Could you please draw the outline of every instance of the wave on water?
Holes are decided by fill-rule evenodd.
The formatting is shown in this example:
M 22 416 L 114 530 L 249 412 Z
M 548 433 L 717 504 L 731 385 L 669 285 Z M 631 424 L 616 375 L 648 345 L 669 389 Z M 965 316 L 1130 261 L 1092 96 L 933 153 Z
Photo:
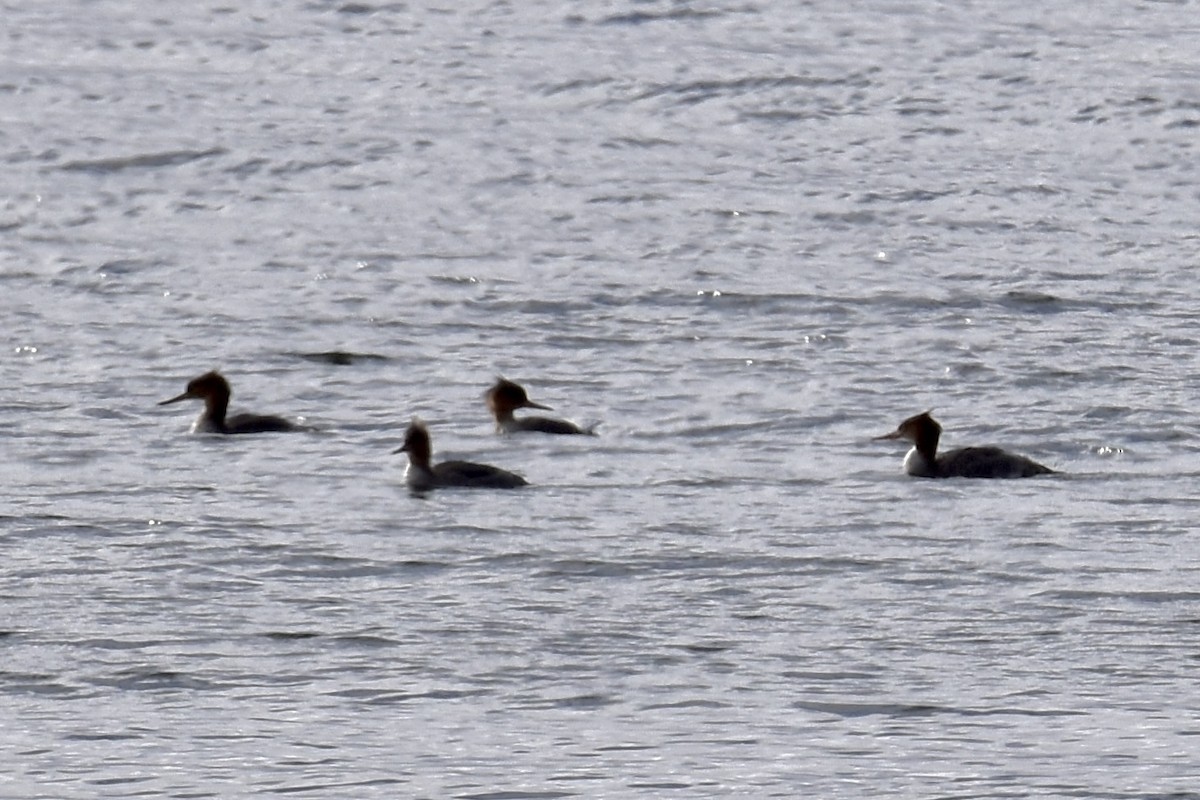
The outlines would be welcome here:
M 61 170 L 71 172 L 87 172 L 101 174 L 108 174 L 134 169 L 152 169 L 177 166 L 222 155 L 227 152 L 225 148 L 214 147 L 202 150 L 184 150 L 142 154 L 98 159 L 69 161 L 58 166 Z

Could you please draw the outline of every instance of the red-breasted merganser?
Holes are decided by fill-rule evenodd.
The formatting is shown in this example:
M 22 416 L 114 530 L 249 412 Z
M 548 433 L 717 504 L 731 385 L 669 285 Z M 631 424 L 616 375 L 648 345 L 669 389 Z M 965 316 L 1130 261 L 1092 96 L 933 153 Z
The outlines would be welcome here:
M 544 410 L 553 410 L 549 407 L 530 400 L 525 389 L 521 385 L 501 377 L 485 394 L 487 404 L 495 418 L 498 432 L 511 433 L 524 431 L 557 434 L 596 435 L 592 428 L 582 428 L 568 421 L 539 416 L 514 418 L 514 410 L 522 408 L 532 408 Z
M 942 428 L 929 411 L 905 419 L 894 432 L 874 438 L 881 440 L 905 440 L 913 444 L 904 461 L 904 470 L 911 476 L 929 478 L 1021 478 L 1057 472 L 1026 457 L 1008 452 L 993 446 L 959 448 L 937 455 L 937 448 Z
M 202 399 L 206 407 L 192 426 L 192 433 L 239 434 L 303 430 L 304 428 L 278 416 L 250 414 L 239 414 L 226 418 L 231 392 L 228 381 L 215 370 L 190 380 L 184 393 L 159 403 L 159 405 L 168 405 L 188 399 Z
M 437 488 L 494 488 L 509 489 L 527 485 L 527 481 L 519 475 L 493 466 L 462 461 L 447 461 L 435 465 L 431 463 L 432 451 L 429 433 L 424 423 L 414 417 L 407 430 L 403 445 L 393 453 L 408 453 L 409 463 L 405 473 L 405 480 L 410 489 L 419 492 Z

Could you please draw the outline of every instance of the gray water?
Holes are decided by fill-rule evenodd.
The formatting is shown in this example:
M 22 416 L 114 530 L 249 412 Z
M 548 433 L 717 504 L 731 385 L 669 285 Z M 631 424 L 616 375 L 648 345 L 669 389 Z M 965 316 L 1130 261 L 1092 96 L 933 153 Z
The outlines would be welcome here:
M 0 302 L 5 322 L 0 401 L 0 797 L 27 798 L 300 796 L 361 798 L 758 797 L 1199 797 L 1197 476 L 1200 10 L 1194 2 L 937 3 L 503 2 L 472 4 L 83 2 L 4 3 L 0 39 Z M 945 444 L 1000 443 L 1065 473 L 1026 481 L 919 481 L 901 474 L 902 447 L 870 439 L 930 407 L 946 427 Z M 429 422 L 439 456 L 478 459 L 523 473 L 533 485 L 519 492 L 407 493 L 396 448 L 411 415 Z M 155 405 L 218 366 L 234 384 L 234 408 L 303 417 L 318 433 L 227 438 L 187 435 L 197 407 Z M 564 417 L 600 425 L 601 437 L 496 437 L 479 395 L 502 372 Z

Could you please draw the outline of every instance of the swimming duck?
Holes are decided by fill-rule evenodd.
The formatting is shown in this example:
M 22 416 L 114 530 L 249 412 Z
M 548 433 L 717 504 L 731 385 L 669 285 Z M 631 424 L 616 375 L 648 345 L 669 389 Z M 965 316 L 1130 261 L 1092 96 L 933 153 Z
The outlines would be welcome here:
M 301 430 L 304 428 L 276 415 L 238 414 L 227 418 L 226 414 L 232 391 L 227 380 L 216 371 L 211 371 L 189 381 L 183 394 L 160 402 L 158 405 L 167 405 L 189 399 L 204 400 L 205 408 L 192 426 L 192 433 L 242 434 Z
M 431 439 L 427 428 L 423 422 L 414 418 L 407 429 L 403 445 L 393 453 L 408 453 L 409 463 L 405 473 L 405 480 L 410 489 L 420 492 L 436 488 L 490 488 L 509 489 L 527 485 L 527 481 L 519 475 L 493 466 L 463 461 L 447 461 L 435 465 L 431 463 L 432 454 Z
M 497 431 L 503 433 L 526 432 L 537 432 L 553 434 L 584 435 L 596 435 L 592 428 L 585 429 L 567 421 L 542 416 L 514 417 L 514 410 L 524 408 L 531 408 L 545 410 L 553 410 L 547 406 L 531 401 L 524 387 L 514 382 L 501 377 L 497 381 L 485 394 L 486 402 L 496 421 Z
M 1057 472 L 1026 457 L 1008 452 L 993 446 L 959 448 L 937 455 L 937 448 L 942 428 L 928 411 L 903 420 L 894 432 L 874 438 L 878 440 L 904 440 L 913 444 L 904 461 L 905 472 L 913 477 L 936 478 L 1021 478 Z

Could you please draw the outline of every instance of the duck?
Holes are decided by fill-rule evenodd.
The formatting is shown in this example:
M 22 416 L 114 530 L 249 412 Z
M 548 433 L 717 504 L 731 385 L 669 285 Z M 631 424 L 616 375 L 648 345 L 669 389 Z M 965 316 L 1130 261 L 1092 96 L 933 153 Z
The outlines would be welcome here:
M 191 433 L 213 433 L 226 435 L 297 431 L 305 428 L 279 416 L 242 413 L 227 417 L 227 411 L 232 392 L 229 382 L 218 372 L 214 370 L 190 380 L 184 392 L 177 396 L 161 401 L 158 405 L 168 405 L 190 399 L 204 400 L 204 409 L 191 428 Z
M 392 452 L 408 454 L 409 462 L 405 474 L 405 481 L 409 488 L 417 493 L 439 488 L 467 488 L 512 489 L 528 485 L 528 481 L 518 474 L 492 466 L 464 461 L 449 461 L 433 464 L 431 440 L 427 426 L 419 418 L 414 418 L 407 429 L 403 445 Z
M 964 447 L 937 454 L 942 427 L 932 416 L 930 410 L 904 419 L 892 433 L 876 437 L 875 440 L 901 440 L 910 442 L 913 446 L 904 459 L 904 470 L 909 476 L 927 478 L 972 478 L 995 479 L 1021 478 L 1058 473 L 1052 469 L 1021 455 L 1011 453 L 994 446 Z
M 569 421 L 540 416 L 515 417 L 513 412 L 518 409 L 529 408 L 544 410 L 553 410 L 549 407 L 530 400 L 524 387 L 517 383 L 498 376 L 496 383 L 485 392 L 485 400 L 495 419 L 497 432 L 502 433 L 533 432 L 568 435 L 596 435 L 593 427 L 583 428 Z

